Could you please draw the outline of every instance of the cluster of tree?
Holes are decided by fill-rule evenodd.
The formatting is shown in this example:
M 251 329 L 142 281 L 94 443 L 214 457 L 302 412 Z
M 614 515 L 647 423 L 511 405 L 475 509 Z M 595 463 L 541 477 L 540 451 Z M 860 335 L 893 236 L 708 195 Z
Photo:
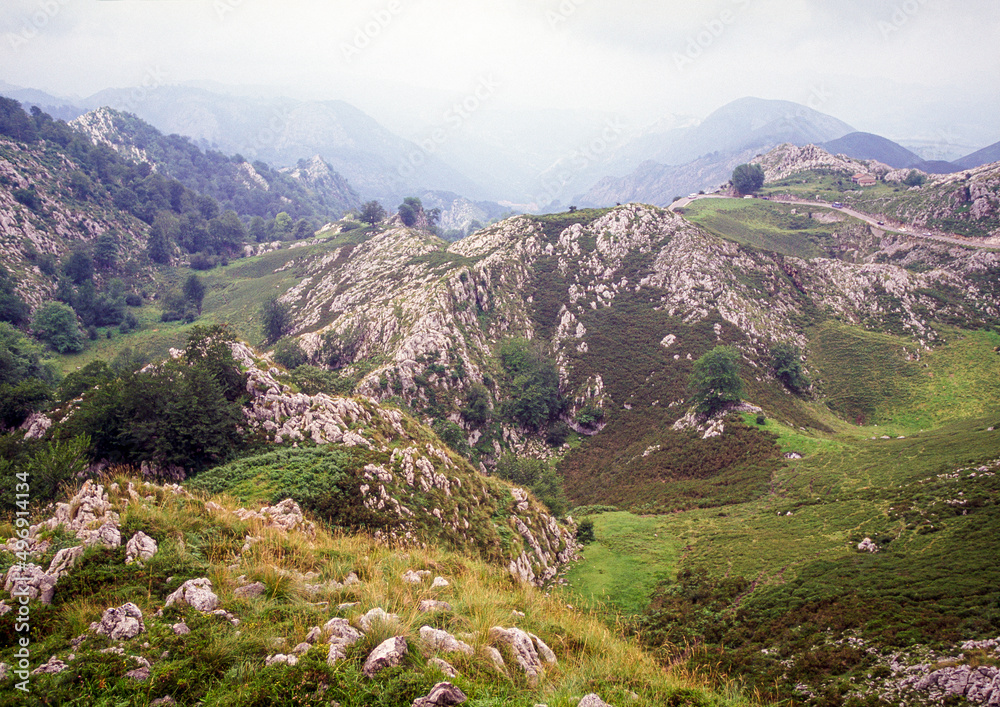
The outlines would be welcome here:
M 722 410 L 732 404 L 740 402 L 743 392 L 743 383 L 740 377 L 740 353 L 736 349 L 726 346 L 718 346 L 702 356 L 695 362 L 689 381 L 689 386 L 695 399 L 697 412 L 707 415 L 711 415 Z
M 499 350 L 500 363 L 505 377 L 505 386 L 509 400 L 502 408 L 503 415 L 518 422 L 522 426 L 533 431 L 541 431 L 558 422 L 567 405 L 559 389 L 559 369 L 540 343 L 523 339 L 510 339 L 501 343 Z
M 58 373 L 51 367 L 42 361 L 42 348 L 8 323 L 0 321 L 0 430 L 13 429 L 21 425 L 30 414 L 42 408 L 52 399 L 54 386 L 58 379 Z
M 151 461 L 166 469 L 173 467 L 195 472 L 226 460 L 244 444 L 242 425 L 246 380 L 229 347 L 232 337 L 221 327 L 194 327 L 190 333 L 184 356 L 138 371 L 127 369 L 116 370 L 99 360 L 66 377 L 59 389 L 59 399 L 63 401 L 80 398 L 72 415 L 57 427 L 58 439 L 70 439 L 85 434 L 89 439 L 88 455 L 91 459 L 138 466 L 142 461 Z
M 167 322 L 183 320 L 188 323 L 192 322 L 201 314 L 203 301 L 207 288 L 203 281 L 196 274 L 191 273 L 180 288 L 171 289 L 162 297 L 162 308 L 161 321 Z
M 28 321 L 31 311 L 26 302 L 17 294 L 14 282 L 6 268 L 0 265 L 0 322 L 6 322 L 16 326 L 21 326 Z

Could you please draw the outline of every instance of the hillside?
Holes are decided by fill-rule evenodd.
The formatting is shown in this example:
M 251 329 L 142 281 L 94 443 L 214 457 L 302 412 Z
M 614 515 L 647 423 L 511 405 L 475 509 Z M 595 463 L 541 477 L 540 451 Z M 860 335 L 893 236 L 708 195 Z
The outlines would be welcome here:
M 225 208 L 231 208 L 243 217 L 273 218 L 280 212 L 288 210 L 293 218 L 306 218 L 323 223 L 340 217 L 343 211 L 360 205 L 360 199 L 348 182 L 319 157 L 300 161 L 297 168 L 277 171 L 260 162 L 253 164 L 238 157 L 229 157 L 215 151 L 203 151 L 187 138 L 174 135 L 166 136 L 136 116 L 106 108 L 100 108 L 71 121 L 70 125 L 86 134 L 96 144 L 108 146 L 129 160 L 150 164 L 167 176 L 177 179 L 188 188 L 216 199 Z
M 875 160 L 897 169 L 915 167 L 924 161 L 918 155 L 898 144 L 880 136 L 869 133 L 854 132 L 829 142 L 819 144 L 818 146 L 835 155 L 843 154 L 851 158 L 863 160 Z
M 261 705 L 282 703 L 355 706 L 377 704 L 389 707 L 459 703 L 519 705 L 628 704 L 748 705 L 748 700 L 713 693 L 701 679 L 665 671 L 650 656 L 592 617 L 525 585 L 515 585 L 496 568 L 466 556 L 435 548 L 392 548 L 364 536 L 332 533 L 288 500 L 272 506 L 240 506 L 230 497 L 209 497 L 176 485 L 155 485 L 114 470 L 96 482 L 88 481 L 52 513 L 39 514 L 18 541 L 12 524 L 4 523 L 0 567 L 7 579 L 0 615 L 4 649 L 0 649 L 0 705 L 87 704 Z M 451 701 L 418 701 L 446 690 Z M 16 640 L 28 636 L 30 649 L 17 653 Z M 31 598 L 19 605 L 8 593 L 13 590 Z M 21 571 L 15 551 L 27 562 Z
M 962 169 L 970 169 L 992 163 L 1000 162 L 1000 141 L 955 161 L 955 164 Z

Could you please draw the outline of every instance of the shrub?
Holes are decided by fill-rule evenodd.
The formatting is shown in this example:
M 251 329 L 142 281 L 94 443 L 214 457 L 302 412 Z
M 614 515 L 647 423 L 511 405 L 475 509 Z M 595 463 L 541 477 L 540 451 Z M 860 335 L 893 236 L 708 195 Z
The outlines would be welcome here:
M 58 353 L 76 353 L 83 350 L 84 344 L 73 310 L 64 304 L 53 302 L 48 302 L 37 309 L 32 322 L 32 328 L 40 340 L 47 344 Z
M 596 541 L 594 529 L 594 522 L 590 519 L 584 519 L 579 523 L 576 534 L 576 539 L 583 544 L 588 544 Z
M 731 347 L 717 346 L 696 361 L 689 381 L 689 385 L 695 397 L 698 412 L 710 415 L 722 409 L 729 404 L 740 401 L 743 390 L 743 383 L 739 376 L 740 353 Z
M 283 338 L 276 343 L 274 350 L 273 357 L 276 362 L 290 371 L 295 369 L 307 363 L 308 359 L 306 354 L 302 349 L 297 340 L 289 338 Z

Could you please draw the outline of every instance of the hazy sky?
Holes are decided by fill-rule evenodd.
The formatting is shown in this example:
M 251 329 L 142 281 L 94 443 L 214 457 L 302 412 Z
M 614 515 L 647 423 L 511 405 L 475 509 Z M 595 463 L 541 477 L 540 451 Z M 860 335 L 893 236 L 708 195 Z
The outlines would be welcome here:
M 985 132 L 992 120 L 995 133 L 982 142 L 1000 140 L 1000 124 L 993 109 L 1000 101 L 999 0 L 711 0 L 707 2 L 632 0 L 3 0 L 0 12 L 0 80 L 64 95 L 86 96 L 104 88 L 209 80 L 229 85 L 271 86 L 298 97 L 347 99 L 391 127 L 435 118 L 453 100 L 489 86 L 488 99 L 494 108 L 569 108 L 610 110 L 645 119 L 673 113 L 702 116 L 729 101 L 748 95 L 806 103 L 866 130 L 962 132 L 960 121 L 973 121 Z M 907 128 L 898 122 L 913 112 L 919 113 L 918 127 Z M 933 107 L 936 103 L 964 105 L 959 111 Z

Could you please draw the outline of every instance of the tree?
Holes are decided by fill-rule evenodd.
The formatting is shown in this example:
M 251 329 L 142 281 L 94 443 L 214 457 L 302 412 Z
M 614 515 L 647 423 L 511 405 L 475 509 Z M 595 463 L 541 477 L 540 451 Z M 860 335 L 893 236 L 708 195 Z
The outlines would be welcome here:
M 208 231 L 212 247 L 218 252 L 233 252 L 246 240 L 246 228 L 235 212 L 229 209 L 220 216 L 213 218 L 208 222 Z
M 0 97 L 0 134 L 24 142 L 34 142 L 37 136 L 35 124 L 23 109 L 18 101 L 5 97 Z
M 290 215 L 286 212 L 282 211 L 276 215 L 273 222 L 274 226 L 274 232 L 279 238 L 288 235 L 293 230 L 294 223 Z
M 506 412 L 526 428 L 537 430 L 545 426 L 549 421 L 557 419 L 566 406 L 559 390 L 559 369 L 540 344 L 522 339 L 511 339 L 502 343 L 499 350 L 501 365 L 506 375 L 508 392 L 511 399 L 504 407 Z
M 74 250 L 68 257 L 62 267 L 64 274 L 72 280 L 74 284 L 79 285 L 85 281 L 92 278 L 94 273 L 94 265 L 93 260 L 89 254 L 83 250 Z
M 698 412 L 710 415 L 724 408 L 729 404 L 739 402 L 743 392 L 743 383 L 739 376 L 740 354 L 733 347 L 718 346 L 699 358 L 695 363 L 688 383 L 695 399 Z
M 147 248 L 149 258 L 154 262 L 161 264 L 169 264 L 173 245 L 180 233 L 179 220 L 167 211 L 160 211 L 156 216 L 150 230 Z
M 371 226 L 375 226 L 386 218 L 387 214 L 382 205 L 375 199 L 364 204 L 361 209 L 360 218 L 362 222 L 367 223 Z
M 196 274 L 192 273 L 185 281 L 183 287 L 183 293 L 185 300 L 196 308 L 199 315 L 202 310 L 202 303 L 207 289 L 204 283 Z
M 926 176 L 915 169 L 910 171 L 903 181 L 903 184 L 909 187 L 913 187 L 922 186 L 926 180 Z
M 290 371 L 308 363 L 308 358 L 306 354 L 295 339 L 289 338 L 283 338 L 276 343 L 274 350 L 273 357 L 275 361 Z
M 732 177 L 732 182 L 734 187 L 738 193 L 746 195 L 755 193 L 763 186 L 765 179 L 765 174 L 763 168 L 758 164 L 742 164 L 735 167 Z
M 398 214 L 404 225 L 408 227 L 412 227 L 416 225 L 423 211 L 421 200 L 415 197 L 406 197 L 403 202 L 398 208 Z
M 54 302 L 50 302 L 43 305 L 36 310 L 32 323 L 32 328 L 40 340 L 46 343 L 58 353 L 76 353 L 83 350 L 84 346 L 83 339 L 76 320 L 76 316 L 73 310 L 64 304 Z
M 117 264 L 118 254 L 118 248 L 117 239 L 109 233 L 104 233 L 97 239 L 94 250 L 94 260 L 99 267 L 106 269 L 112 268 Z
M 291 311 L 289 305 L 279 301 L 275 296 L 263 303 L 260 310 L 261 324 L 265 338 L 268 343 L 276 342 L 289 331 L 291 324 Z
M 776 378 L 780 381 L 789 389 L 795 392 L 800 392 L 809 387 L 810 383 L 802 368 L 801 353 L 798 348 L 790 344 L 781 342 L 774 345 L 770 351 L 772 359 L 772 370 Z
M 30 315 L 30 307 L 17 295 L 14 283 L 6 269 L 0 266 L 0 322 L 8 322 L 16 326 L 26 323 Z

